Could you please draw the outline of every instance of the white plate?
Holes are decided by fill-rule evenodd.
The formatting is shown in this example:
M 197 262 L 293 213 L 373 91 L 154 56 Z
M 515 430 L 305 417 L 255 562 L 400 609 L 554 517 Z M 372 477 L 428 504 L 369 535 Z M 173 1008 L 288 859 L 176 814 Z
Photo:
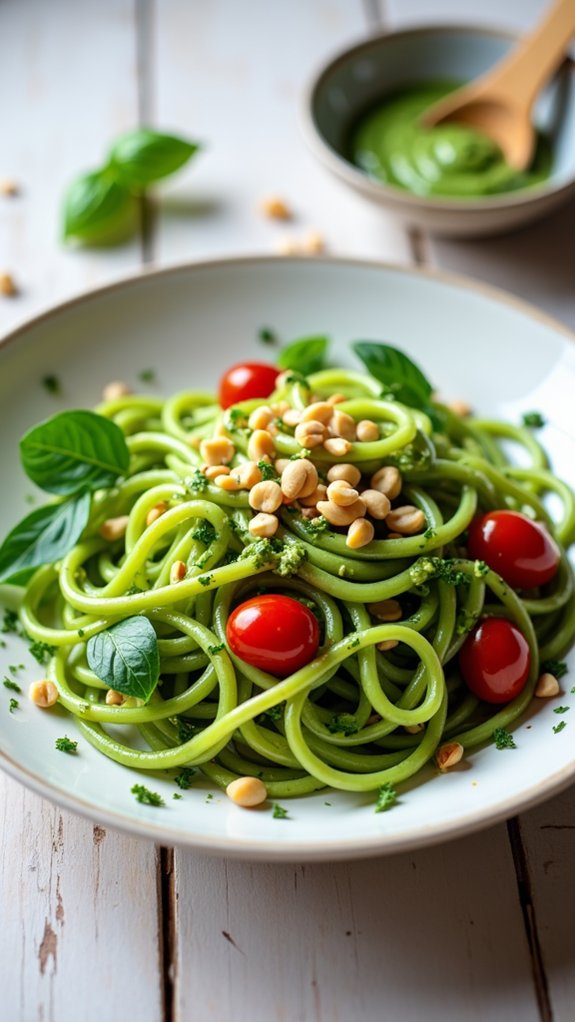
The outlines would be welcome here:
M 2 410 L 2 493 L 0 529 L 2 536 L 26 510 L 30 488 L 18 463 L 18 439 L 28 426 L 66 406 L 93 406 L 109 379 L 122 379 L 136 385 L 139 370 L 155 367 L 162 394 L 186 387 L 211 387 L 224 367 L 238 359 L 271 357 L 256 337 L 261 326 L 272 326 L 284 340 L 318 332 L 330 334 L 341 362 L 350 362 L 347 344 L 354 338 L 388 340 L 413 355 L 446 398 L 463 397 L 483 413 L 517 421 L 520 411 L 538 409 L 549 421 L 541 434 L 558 474 L 575 483 L 575 444 L 572 439 L 575 354 L 568 331 L 522 303 L 461 281 L 369 263 L 330 260 L 244 259 L 176 268 L 142 275 L 82 297 L 36 318 L 7 338 L 0 349 L 0 406 Z M 374 814 L 373 798 L 328 791 L 288 802 L 289 820 L 274 820 L 269 811 L 246 811 L 232 805 L 221 792 L 206 800 L 210 785 L 196 786 L 172 802 L 173 785 L 160 774 L 149 779 L 109 761 L 82 740 L 76 758 L 54 751 L 54 739 L 64 733 L 75 736 L 74 722 L 59 711 L 41 712 L 22 695 L 18 711 L 8 713 L 9 691 L 0 688 L 0 763 L 13 776 L 55 802 L 100 821 L 156 840 L 250 859 L 301 860 L 349 858 L 412 848 L 478 829 L 555 793 L 575 778 L 575 700 L 567 688 L 561 702 L 573 705 L 573 713 L 560 718 L 553 713 L 553 701 L 537 706 L 515 731 L 516 751 L 498 751 L 492 746 L 470 754 L 465 767 L 441 776 L 431 768 L 402 789 L 401 801 L 390 812 Z M 3 636 L 9 643 L 0 653 L 0 676 L 14 663 L 26 663 L 18 678 L 24 687 L 39 674 L 37 665 L 12 636 Z M 138 805 L 129 791 L 133 782 L 145 781 L 167 799 L 164 809 Z M 40 383 L 47 373 L 55 373 L 64 384 L 61 399 L 49 396 Z M 557 735 L 551 727 L 563 718 L 568 726 Z

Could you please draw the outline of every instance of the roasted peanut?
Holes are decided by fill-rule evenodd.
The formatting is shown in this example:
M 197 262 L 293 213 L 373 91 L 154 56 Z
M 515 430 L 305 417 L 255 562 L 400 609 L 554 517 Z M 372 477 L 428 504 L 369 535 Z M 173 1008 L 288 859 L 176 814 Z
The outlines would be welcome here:
M 327 498 L 337 505 L 345 507 L 351 505 L 358 499 L 359 495 L 358 491 L 342 479 L 332 481 L 327 488 Z
M 357 439 L 362 442 L 371 442 L 376 441 L 380 438 L 379 428 L 375 422 L 371 420 L 361 420 L 357 425 L 356 429 L 357 435 Z
M 205 462 L 208 466 L 212 466 L 222 464 L 228 464 L 233 458 L 235 451 L 234 445 L 230 439 L 226 437 L 216 437 L 202 440 L 200 444 L 200 453 Z
M 319 483 L 310 495 L 303 497 L 301 495 L 298 502 L 304 507 L 315 507 L 320 500 L 326 500 L 327 487 L 323 483 Z
M 437 765 L 441 771 L 445 771 L 451 768 L 460 762 L 463 756 L 464 746 L 457 742 L 449 742 L 440 746 L 435 753 L 435 758 Z
M 181 560 L 177 560 L 171 565 L 170 572 L 170 584 L 176 584 L 184 579 L 187 571 L 187 567 L 185 562 Z
M 122 538 L 125 534 L 129 519 L 127 515 L 123 515 L 113 518 L 108 519 L 100 526 L 99 530 L 101 537 L 109 541 L 114 541 Z
M 336 456 L 343 456 L 349 453 L 353 445 L 348 440 L 341 437 L 335 437 L 333 438 L 329 438 L 325 440 L 323 445 L 325 450 L 330 454 Z
M 48 708 L 56 704 L 58 700 L 58 691 L 56 685 L 50 680 L 44 679 L 42 680 L 33 682 L 29 687 L 28 693 L 29 697 L 34 704 L 42 708 Z
M 323 423 L 318 420 L 308 420 L 301 422 L 295 427 L 295 438 L 302 447 L 311 449 L 321 445 L 324 441 L 327 435 L 327 428 Z
M 149 510 L 146 516 L 146 526 L 149 526 L 165 513 L 168 508 L 166 501 L 160 501 Z
M 254 410 L 250 415 L 248 421 L 249 428 L 253 430 L 262 429 L 266 429 L 268 426 L 275 418 L 274 413 L 269 406 L 262 405 Z
M 329 500 L 320 500 L 316 505 L 319 512 L 334 526 L 348 526 L 358 518 L 365 516 L 366 512 L 366 506 L 362 499 L 358 498 L 354 503 L 344 507 L 336 504 Z
M 361 495 L 367 506 L 368 513 L 376 520 L 384 520 L 389 513 L 391 508 L 390 500 L 386 495 L 378 490 L 372 489 L 363 490 Z
M 311 461 L 307 459 L 297 459 L 288 463 L 281 476 L 281 488 L 284 495 L 290 500 L 308 496 L 315 491 L 318 483 L 318 475 L 317 470 Z
M 257 462 L 273 455 L 275 451 L 273 439 L 269 431 L 261 429 L 257 429 L 252 434 L 248 442 L 247 454 L 250 460 Z
M 366 545 L 372 541 L 374 536 L 374 526 L 367 518 L 358 518 L 350 524 L 346 539 L 346 545 L 351 549 L 358 549 Z
M 257 511 L 261 511 L 271 514 L 277 510 L 282 504 L 282 490 L 278 483 L 270 480 L 258 482 L 250 491 L 248 499 L 251 507 Z
M 342 463 L 331 466 L 327 473 L 327 478 L 329 482 L 333 482 L 337 480 L 344 480 L 349 483 L 351 487 L 356 487 L 360 481 L 361 477 L 361 472 L 356 466 L 350 463 Z
M 256 536 L 260 538 L 270 538 L 275 534 L 279 526 L 279 520 L 275 515 L 263 512 L 259 512 L 250 521 L 248 527 L 249 531 L 252 536 Z
M 394 466 L 384 466 L 371 477 L 371 487 L 383 493 L 388 497 L 390 501 L 396 498 L 401 491 L 402 483 L 402 479 L 400 471 Z
M 237 778 L 226 787 L 226 793 L 233 802 L 243 807 L 253 807 L 262 803 L 266 800 L 268 792 L 265 786 L 261 780 L 255 777 L 246 776 Z
M 380 620 L 386 622 L 393 622 L 401 619 L 402 615 L 402 609 L 400 604 L 396 599 L 388 599 L 368 604 L 368 610 L 376 617 Z
M 262 474 L 261 470 L 256 463 L 252 461 L 242 463 L 231 471 L 232 476 L 238 484 L 240 489 L 251 489 L 256 483 L 260 482 L 262 478 Z
M 388 513 L 385 520 L 389 529 L 397 532 L 403 535 L 412 535 L 418 533 L 425 527 L 426 521 L 424 513 L 419 509 L 410 505 L 406 505 L 394 509 Z
M 537 682 L 534 694 L 540 698 L 550 698 L 559 695 L 561 690 L 557 678 L 552 674 L 548 672 L 544 672 L 539 678 Z
M 120 381 L 112 381 L 103 388 L 102 395 L 103 401 L 108 402 L 115 401 L 130 394 L 132 392 L 130 387 L 124 382 Z

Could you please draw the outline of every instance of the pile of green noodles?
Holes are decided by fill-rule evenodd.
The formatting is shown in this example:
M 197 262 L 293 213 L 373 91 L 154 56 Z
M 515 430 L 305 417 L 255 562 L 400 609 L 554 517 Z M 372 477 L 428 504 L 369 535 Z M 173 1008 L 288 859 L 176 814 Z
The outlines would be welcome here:
M 289 383 L 264 403 L 286 399 L 296 408 L 339 391 L 349 398 L 337 407 L 359 419 L 374 419 L 381 425 L 381 440 L 354 444 L 346 458 L 330 458 L 321 447 L 307 454 L 323 473 L 336 461 L 356 462 L 367 478 L 383 464 L 397 464 L 403 475 L 401 502 L 422 508 L 429 526 L 423 534 L 397 539 L 376 539 L 357 551 L 346 548 L 344 535 L 330 529 L 314 532 L 299 513 L 284 508 L 278 542 L 253 541 L 246 527 L 251 516 L 247 491 L 227 492 L 201 477 L 197 438 L 210 437 L 220 421 L 227 425 L 241 460 L 247 457 L 247 416 L 260 402 L 254 400 L 223 413 L 210 394 L 185 392 L 168 399 L 130 395 L 97 408 L 125 432 L 131 457 L 130 472 L 115 488 L 95 494 L 88 530 L 62 563 L 39 568 L 27 588 L 20 617 L 31 638 L 56 648 L 47 674 L 57 685 L 60 702 L 73 714 L 87 741 L 119 763 L 149 771 L 197 767 L 220 787 L 245 774 L 261 777 L 272 797 L 298 796 L 326 785 L 345 790 L 366 791 L 412 778 L 432 757 L 440 742 L 456 739 L 467 750 L 490 739 L 495 729 L 508 727 L 530 704 L 542 661 L 562 656 L 575 640 L 573 576 L 564 551 L 575 537 L 575 507 L 573 492 L 550 472 L 545 454 L 529 429 L 475 418 L 461 419 L 439 405 L 440 431 L 423 412 L 380 398 L 381 385 L 368 375 L 335 368 Z M 279 592 L 304 600 L 320 619 L 322 644 L 317 659 L 281 681 L 239 660 L 225 648 L 226 621 L 234 606 L 260 591 Z M 485 565 L 465 559 L 465 531 L 476 511 L 512 507 L 546 523 L 562 549 L 561 563 L 555 579 L 540 592 L 518 595 Z M 466 688 L 457 670 L 457 652 L 477 618 L 491 613 L 513 620 L 529 642 L 532 660 L 527 687 L 514 701 L 500 708 L 480 703 Z M 129 698 L 123 706 L 105 705 L 106 686 L 89 669 L 85 653 L 88 639 L 119 620 L 145 613 L 157 632 L 161 661 L 160 681 L 147 706 Z M 401 622 L 382 624 L 369 614 L 368 603 L 398 598 L 405 613 Z M 129 514 L 126 537 L 111 545 L 98 532 L 105 519 Z M 299 453 L 300 446 L 281 426 L 275 442 L 279 458 Z M 170 565 L 179 558 L 190 566 L 185 580 L 169 585 Z M 510 446 L 521 445 L 529 467 L 513 467 L 506 455 Z M 147 528 L 146 513 L 161 500 L 170 508 Z M 551 493 L 560 512 L 553 522 L 543 501 Z M 137 728 L 131 746 L 116 724 Z M 400 644 L 382 654 L 376 645 L 392 638 Z

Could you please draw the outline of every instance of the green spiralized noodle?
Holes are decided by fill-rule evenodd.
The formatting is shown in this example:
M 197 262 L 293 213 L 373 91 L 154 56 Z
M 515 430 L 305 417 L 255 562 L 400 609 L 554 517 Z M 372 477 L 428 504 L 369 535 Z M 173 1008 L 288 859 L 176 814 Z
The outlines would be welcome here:
M 82 538 L 60 564 L 39 568 L 28 585 L 21 608 L 22 625 L 32 638 L 55 648 L 47 674 L 56 684 L 61 704 L 75 717 L 86 739 L 107 757 L 138 770 L 176 770 L 194 766 L 221 787 L 240 776 L 260 777 L 272 797 L 300 796 L 328 785 L 358 793 L 411 778 L 430 761 L 443 741 L 459 741 L 466 750 L 490 740 L 495 728 L 510 726 L 530 705 L 542 658 L 561 656 L 575 639 L 574 576 L 565 551 L 575 538 L 575 496 L 566 484 L 552 476 L 546 454 L 528 429 L 483 419 L 459 418 L 442 405 L 434 408 L 444 425 L 439 431 L 424 412 L 381 398 L 381 385 L 368 374 L 333 368 L 304 378 L 286 374 L 266 404 L 278 406 L 272 432 L 277 459 L 306 457 L 315 463 L 321 481 L 334 463 L 352 463 L 362 472 L 361 490 L 384 464 L 399 468 L 403 486 L 393 505 L 412 505 L 423 513 L 425 524 L 415 535 L 393 535 L 378 521 L 374 539 L 363 547 L 349 548 L 345 531 L 305 518 L 298 503 L 283 506 L 275 543 L 257 542 L 248 529 L 253 513 L 246 489 L 226 490 L 202 475 L 201 440 L 223 434 L 234 442 L 232 469 L 250 459 L 249 415 L 264 402 L 253 399 L 223 412 L 211 394 L 187 391 L 165 400 L 128 395 L 96 409 L 124 429 L 130 454 L 130 471 L 114 488 L 94 494 L 89 524 Z M 261 592 L 278 592 L 305 602 L 320 620 L 321 645 L 316 659 L 282 680 L 238 658 L 226 645 L 226 625 L 234 606 Z M 513 592 L 494 571 L 465 557 L 466 530 L 476 512 L 499 508 L 512 508 L 545 522 L 561 548 L 561 563 L 553 580 L 538 592 Z M 521 694 L 505 706 L 490 707 L 468 692 L 458 672 L 457 654 L 472 626 L 485 614 L 512 619 L 527 639 L 532 656 L 528 681 Z M 87 642 L 116 622 L 142 613 L 157 631 L 161 680 L 147 703 L 129 696 L 120 706 L 106 703 L 107 685 L 88 667 Z M 299 411 L 338 392 L 341 412 L 378 423 L 379 440 L 352 441 L 345 456 L 333 456 L 321 445 L 306 453 L 280 416 L 282 401 Z M 126 535 L 113 542 L 102 538 L 101 524 L 118 515 L 127 515 Z M 519 468 L 509 461 L 508 445 L 521 445 L 529 466 Z M 169 580 L 174 561 L 185 562 L 186 576 L 176 583 Z M 387 621 L 381 603 L 390 599 L 396 612 Z M 148 525 L 149 512 L 159 504 L 164 511 Z M 133 730 L 134 743 L 126 741 L 126 725 Z M 552 516 L 546 498 L 551 494 L 555 503 Z

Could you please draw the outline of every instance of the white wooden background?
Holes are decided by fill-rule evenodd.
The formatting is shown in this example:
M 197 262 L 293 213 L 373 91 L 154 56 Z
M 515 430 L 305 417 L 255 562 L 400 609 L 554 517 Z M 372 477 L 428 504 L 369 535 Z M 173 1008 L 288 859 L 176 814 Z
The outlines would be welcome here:
M 5 777 L 0 777 L 0 1017 L 8 1022 L 105 1022 L 137 1017 L 138 1022 L 420 1022 L 530 1022 L 537 1019 L 570 1022 L 575 1017 L 574 862 L 575 800 L 573 791 L 484 833 L 429 850 L 345 865 L 253 866 L 157 848 L 61 812 Z M 0 333 L 55 300 L 153 262 L 163 263 L 223 254 L 272 252 L 287 231 L 262 219 L 255 210 L 262 196 L 278 192 L 298 214 L 287 234 L 319 229 L 332 252 L 450 268 L 509 288 L 575 327 L 575 205 L 523 233 L 498 239 L 456 243 L 403 232 L 393 221 L 328 179 L 304 149 L 298 127 L 298 104 L 304 83 L 323 58 L 381 27 L 433 21 L 474 21 L 523 28 L 532 23 L 545 5 L 538 0 L 402 0 L 77 0 L 0 0 L 0 176 L 17 180 L 20 196 L 0 199 L 0 270 L 12 272 L 21 293 L 0 300 Z M 67 252 L 58 242 L 58 198 L 74 173 L 98 164 L 112 136 L 140 123 L 153 124 L 205 140 L 206 153 L 160 192 L 141 238 L 115 251 Z

